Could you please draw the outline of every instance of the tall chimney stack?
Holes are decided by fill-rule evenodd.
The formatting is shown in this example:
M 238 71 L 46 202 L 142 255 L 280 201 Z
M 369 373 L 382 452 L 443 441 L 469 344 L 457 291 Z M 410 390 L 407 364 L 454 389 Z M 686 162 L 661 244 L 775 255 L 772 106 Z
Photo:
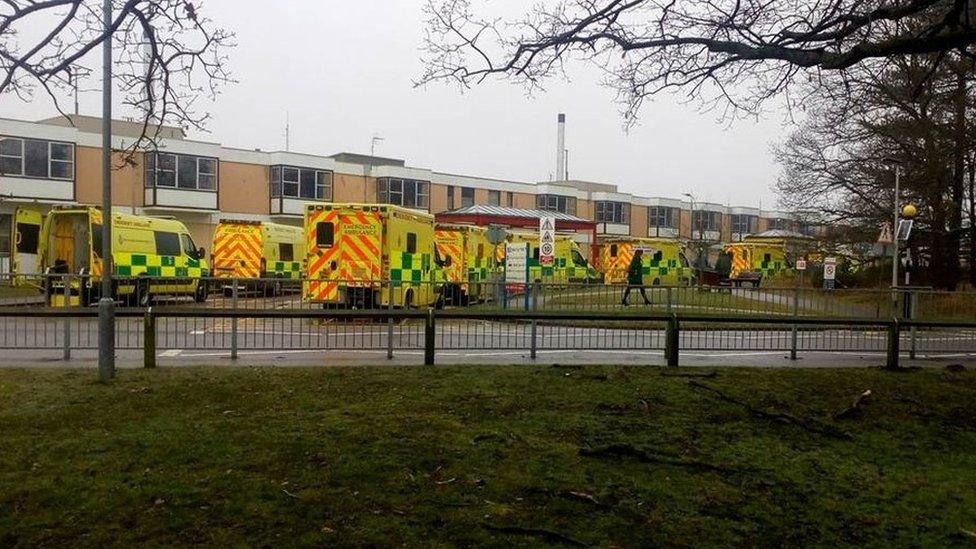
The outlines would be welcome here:
M 560 181 L 565 180 L 566 169 L 565 146 L 565 127 L 566 117 L 564 113 L 559 113 L 557 119 L 557 146 L 555 180 Z

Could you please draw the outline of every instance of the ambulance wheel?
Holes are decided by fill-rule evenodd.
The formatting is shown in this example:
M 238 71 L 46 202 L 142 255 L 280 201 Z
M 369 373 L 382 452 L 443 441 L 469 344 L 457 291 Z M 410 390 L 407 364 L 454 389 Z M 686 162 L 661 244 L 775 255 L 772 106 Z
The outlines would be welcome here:
M 652 285 L 657 286 L 661 285 L 661 282 L 659 278 L 655 278 L 652 283 Z
M 146 280 L 137 280 L 134 290 L 134 298 L 135 306 L 140 307 L 147 307 L 151 306 L 153 301 L 149 286 L 149 282 Z
M 208 285 L 206 281 L 199 280 L 197 284 L 196 289 L 194 293 L 194 301 L 197 303 L 202 303 L 206 302 L 209 293 L 208 289 Z
M 413 290 L 409 289 L 404 293 L 403 308 L 412 308 L 414 299 Z

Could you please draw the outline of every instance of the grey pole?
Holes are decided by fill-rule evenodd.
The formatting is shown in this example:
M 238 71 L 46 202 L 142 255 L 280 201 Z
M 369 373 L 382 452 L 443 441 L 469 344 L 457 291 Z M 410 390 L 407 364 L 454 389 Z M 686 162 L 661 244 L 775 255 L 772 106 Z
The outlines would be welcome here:
M 112 74 L 112 35 L 108 34 L 103 43 L 103 72 L 102 93 L 103 101 L 102 124 L 102 244 L 101 256 L 102 260 L 101 287 L 99 305 L 99 352 L 98 363 L 99 379 L 104 382 L 115 377 L 114 304 L 112 296 L 112 276 L 114 267 L 111 252 L 111 233 L 112 213 L 111 190 L 111 158 Z M 112 23 L 112 0 L 103 0 L 103 17 L 104 29 L 108 33 Z
M 893 260 L 892 265 L 892 294 L 894 297 L 894 288 L 898 286 L 898 263 L 899 249 L 898 236 L 899 206 L 900 184 L 900 166 L 896 166 L 895 169 L 894 209 L 893 214 L 892 237 Z

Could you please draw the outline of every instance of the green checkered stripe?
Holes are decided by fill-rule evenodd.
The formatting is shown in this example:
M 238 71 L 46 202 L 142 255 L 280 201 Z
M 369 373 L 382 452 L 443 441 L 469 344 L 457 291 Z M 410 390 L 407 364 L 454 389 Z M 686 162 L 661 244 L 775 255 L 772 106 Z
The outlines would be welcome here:
M 398 254 L 393 254 L 391 261 L 390 277 L 393 282 L 425 282 L 424 273 L 430 272 L 432 263 L 431 254 L 427 253 L 417 253 L 413 254 L 405 252 Z M 438 274 L 434 272 L 434 277 Z
M 773 276 L 778 273 L 789 270 L 782 261 L 761 261 L 758 270 L 765 276 Z
M 483 258 L 479 260 L 475 260 L 475 264 L 473 267 L 469 267 L 468 272 L 468 282 L 481 282 L 488 281 L 492 270 L 489 258 Z
M 289 262 L 277 261 L 271 265 L 272 268 L 264 273 L 263 277 L 268 278 L 281 278 L 296 279 L 301 277 L 301 263 L 296 261 Z
M 684 275 L 685 268 L 679 266 L 678 259 L 670 259 L 663 261 L 651 259 L 648 263 L 642 266 L 642 271 L 645 276 L 656 274 L 660 276 L 666 276 L 672 272 L 677 275 L 680 276 Z
M 119 253 L 113 255 L 115 274 L 120 277 L 128 277 L 144 275 L 152 277 L 196 278 L 209 276 L 209 271 L 203 263 L 199 260 L 181 256 L 166 256 L 142 254 L 133 254 Z

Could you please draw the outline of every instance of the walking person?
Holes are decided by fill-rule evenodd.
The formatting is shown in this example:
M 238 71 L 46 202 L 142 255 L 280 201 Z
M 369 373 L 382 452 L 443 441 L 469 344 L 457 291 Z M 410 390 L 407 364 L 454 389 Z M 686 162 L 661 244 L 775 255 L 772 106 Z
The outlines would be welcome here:
M 622 305 L 629 306 L 628 300 L 630 293 L 633 288 L 637 288 L 644 300 L 644 305 L 650 305 L 651 303 L 645 291 L 643 283 L 642 258 L 643 250 L 637 249 L 628 267 L 627 278 L 627 285 L 622 298 Z

